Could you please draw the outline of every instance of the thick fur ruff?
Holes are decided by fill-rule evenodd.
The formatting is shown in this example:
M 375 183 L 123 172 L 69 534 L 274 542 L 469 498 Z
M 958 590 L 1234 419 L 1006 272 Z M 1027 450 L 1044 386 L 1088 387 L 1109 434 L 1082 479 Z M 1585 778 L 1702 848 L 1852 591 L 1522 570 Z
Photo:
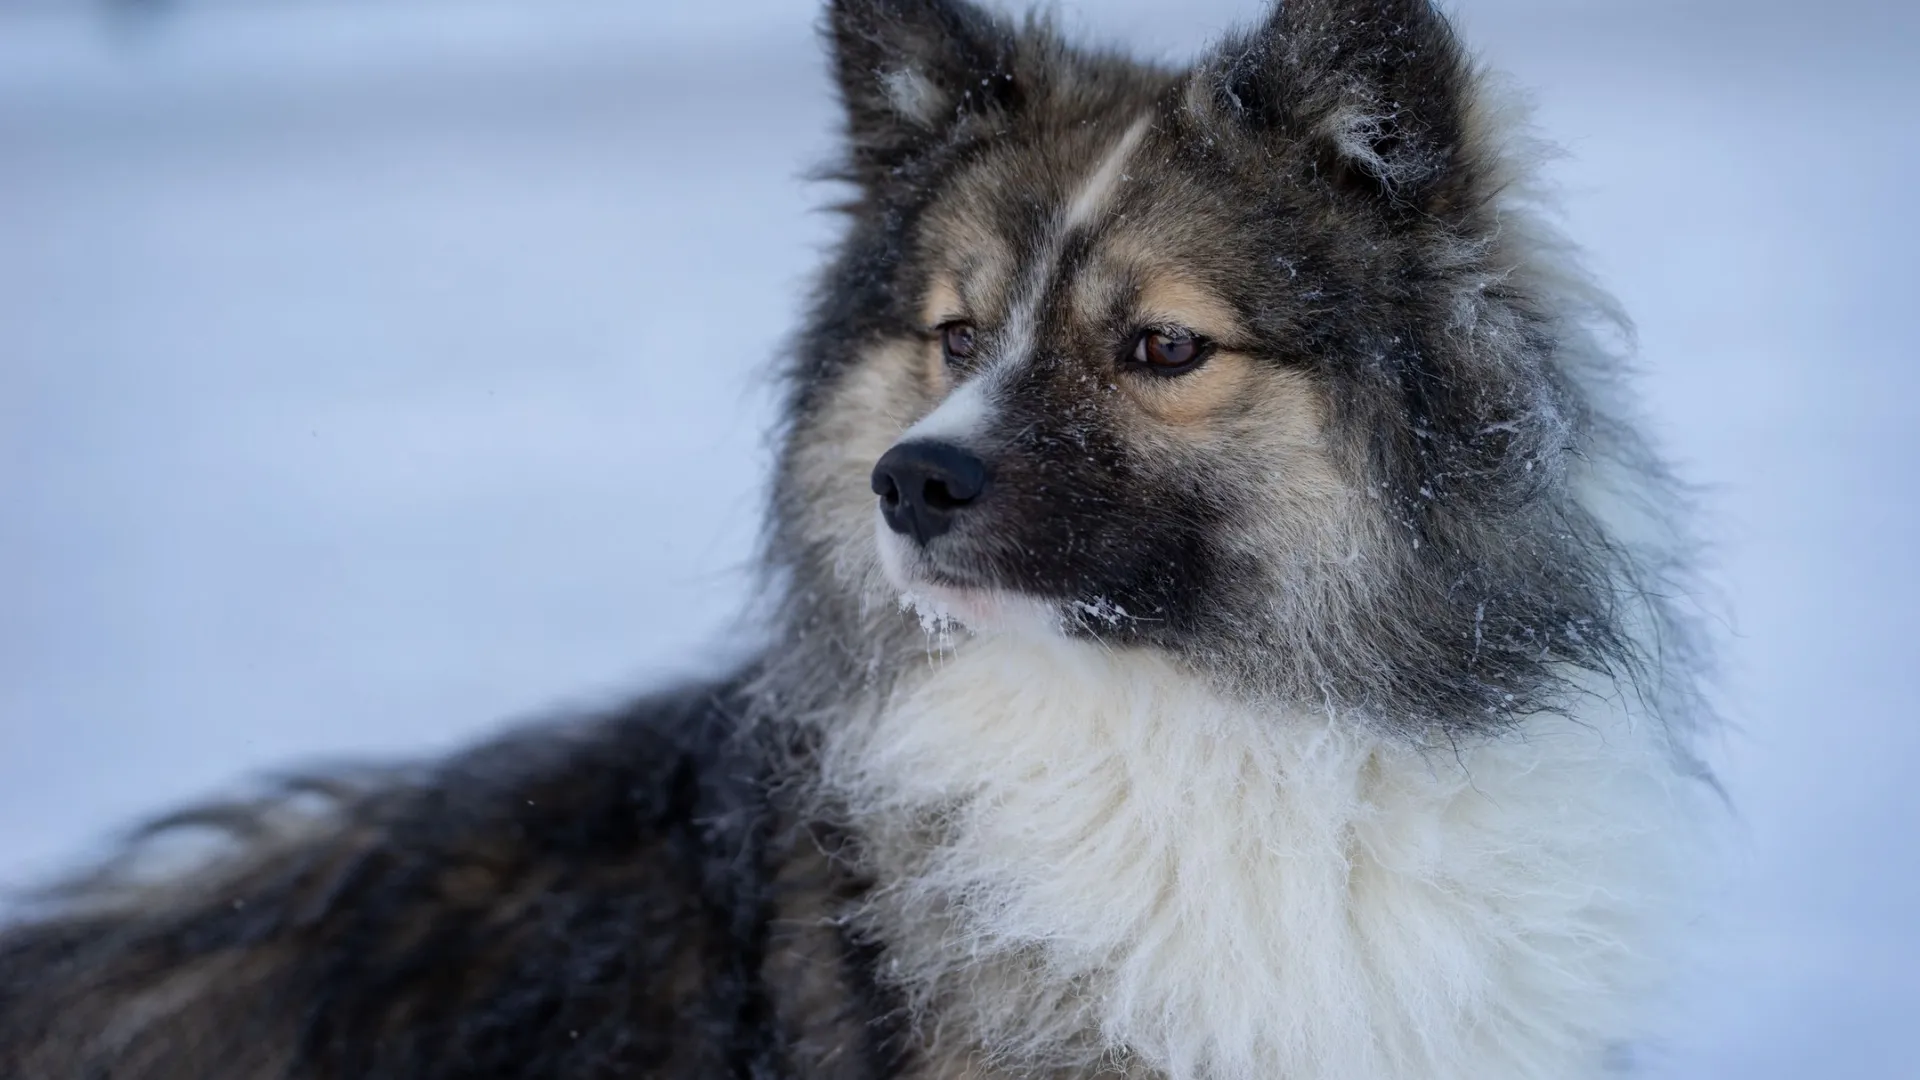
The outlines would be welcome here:
M 1320 714 L 1253 705 L 1218 694 L 1170 664 L 1081 642 L 999 634 L 930 653 L 926 672 L 861 721 L 839 725 L 823 739 L 825 781 L 863 831 L 881 888 L 863 914 L 896 965 L 886 970 L 922 1013 L 966 1034 L 959 1049 L 1020 1072 L 1092 1074 L 1117 1064 L 1183 1078 L 1563 1078 L 1598 1074 L 1613 1041 L 1645 1030 L 1634 1004 L 1658 981 L 1673 912 L 1698 854 L 1701 786 L 1676 774 L 1664 730 L 1597 696 L 1577 720 L 1546 714 L 1501 737 L 1421 747 Z
M 845 117 L 846 230 L 783 369 L 788 390 L 765 547 L 766 648 L 731 678 L 410 770 L 302 780 L 258 801 L 173 815 L 158 830 L 213 829 L 225 853 L 150 874 L 131 856 L 50 895 L 27 923 L 0 935 L 0 1076 L 314 1080 L 653 1077 L 1258 1080 L 1575 1080 L 1617 1068 L 1685 937 L 1715 790 L 1694 755 L 1703 657 L 1675 600 L 1690 588 L 1683 499 L 1639 429 L 1624 378 L 1626 323 L 1540 216 L 1524 181 L 1531 152 L 1429 0 L 1287 0 L 1180 72 L 1066 44 L 1042 20 L 1016 25 L 962 0 L 830 0 L 827 25 Z

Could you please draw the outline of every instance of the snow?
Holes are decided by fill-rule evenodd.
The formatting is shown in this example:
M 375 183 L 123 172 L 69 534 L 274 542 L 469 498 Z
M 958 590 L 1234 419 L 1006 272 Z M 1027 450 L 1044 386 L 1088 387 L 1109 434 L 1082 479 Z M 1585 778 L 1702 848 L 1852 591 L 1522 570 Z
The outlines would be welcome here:
M 554 709 L 603 701 L 676 672 L 713 668 L 739 647 L 771 399 L 759 373 L 789 330 L 832 220 L 816 209 L 831 193 L 800 178 L 825 155 L 833 118 L 807 4 L 324 0 L 183 4 L 161 19 L 106 20 L 95 5 L 0 1 L 0 563 L 0 884 L 39 880 L 138 816 L 288 761 L 433 752 Z M 1913 318 L 1920 222 L 1906 201 L 1920 158 L 1913 4 L 1710 0 L 1458 0 L 1468 40 L 1537 95 L 1543 127 L 1574 154 L 1558 168 L 1573 229 L 1638 321 L 1653 417 L 1710 511 L 1732 730 L 1718 752 L 1748 839 L 1710 967 L 1678 1004 L 1687 1036 L 1653 1058 L 1653 1075 L 1678 1078 L 1904 1075 L 1905 1030 L 1920 1007 L 1920 866 L 1910 834 L 1920 818 L 1920 719 L 1908 697 L 1919 634 L 1920 321 Z M 1063 6 L 1067 25 L 1173 57 L 1259 7 L 1257 0 L 1085 0 Z

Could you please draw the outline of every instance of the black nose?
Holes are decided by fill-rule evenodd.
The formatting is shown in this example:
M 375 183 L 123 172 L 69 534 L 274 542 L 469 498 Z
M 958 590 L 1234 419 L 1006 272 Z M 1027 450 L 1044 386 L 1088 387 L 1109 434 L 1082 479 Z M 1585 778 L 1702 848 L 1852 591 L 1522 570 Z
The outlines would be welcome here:
M 884 454 L 875 467 L 871 477 L 872 490 L 879 496 L 882 514 L 889 527 L 898 534 L 911 535 L 921 546 L 948 530 L 960 512 L 983 496 L 988 480 L 988 469 L 978 457 L 959 447 L 943 442 L 918 441 L 896 445 Z

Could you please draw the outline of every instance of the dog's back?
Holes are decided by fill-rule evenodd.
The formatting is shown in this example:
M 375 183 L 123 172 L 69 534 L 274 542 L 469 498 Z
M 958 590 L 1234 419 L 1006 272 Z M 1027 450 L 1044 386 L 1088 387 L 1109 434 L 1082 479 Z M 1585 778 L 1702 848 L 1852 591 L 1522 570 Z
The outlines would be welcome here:
M 296 782 L 277 798 L 180 815 L 164 828 L 211 827 L 230 837 L 236 849 L 190 879 L 144 885 L 102 878 L 59 898 L 60 915 L 0 935 L 0 1075 L 16 1078 L 511 1077 L 858 1075 L 882 1048 L 883 1032 L 847 1006 L 872 998 L 853 952 L 824 921 L 837 886 L 817 846 L 831 842 L 781 821 L 766 796 L 765 757 L 739 730 L 732 687 L 694 687 L 589 723 L 509 737 L 417 774 Z

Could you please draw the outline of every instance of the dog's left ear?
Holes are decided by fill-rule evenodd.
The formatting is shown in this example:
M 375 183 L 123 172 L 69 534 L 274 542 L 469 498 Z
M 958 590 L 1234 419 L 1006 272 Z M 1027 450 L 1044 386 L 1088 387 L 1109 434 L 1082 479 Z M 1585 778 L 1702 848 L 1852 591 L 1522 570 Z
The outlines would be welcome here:
M 830 0 L 828 28 L 836 76 L 847 115 L 847 133 L 855 179 L 871 187 L 946 136 L 966 118 L 1012 107 L 1021 90 L 1012 78 L 1013 31 L 967 0 Z
M 1261 134 L 1305 142 L 1312 148 L 1317 172 L 1335 187 L 1419 212 L 1441 212 L 1471 195 L 1474 177 L 1466 143 L 1466 120 L 1475 86 L 1472 66 L 1444 16 L 1427 0 L 1281 0 L 1262 27 L 1224 44 L 1194 75 L 1194 104 L 1222 122 Z

